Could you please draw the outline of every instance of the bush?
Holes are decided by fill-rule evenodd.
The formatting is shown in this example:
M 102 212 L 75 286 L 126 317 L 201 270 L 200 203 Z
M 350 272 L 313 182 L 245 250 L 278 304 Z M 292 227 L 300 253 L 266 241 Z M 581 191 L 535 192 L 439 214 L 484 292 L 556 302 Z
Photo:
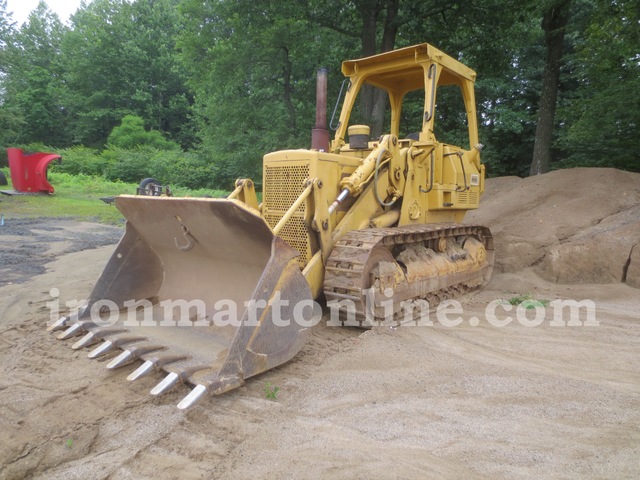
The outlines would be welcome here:
M 179 148 L 162 149 L 147 145 L 139 145 L 132 148 L 123 148 L 112 144 L 100 153 L 94 149 L 83 146 L 77 146 L 65 149 L 56 149 L 40 144 L 31 144 L 18 147 L 29 153 L 40 151 L 56 153 L 62 156 L 63 160 L 61 164 L 53 163 L 50 168 L 52 172 L 77 176 L 102 177 L 107 180 L 138 184 L 144 178 L 153 177 L 165 185 L 183 187 L 191 189 L 211 189 L 219 185 L 218 174 L 214 170 L 214 166 L 207 161 L 204 156 L 189 152 L 182 152 Z M 223 185 L 229 189 L 234 185 L 232 179 Z
M 188 187 L 193 189 L 202 188 L 214 188 L 214 176 L 211 166 L 207 164 L 199 157 L 193 153 L 171 152 L 157 152 L 151 159 L 151 168 L 154 178 L 163 179 L 167 179 L 168 183 Z
M 138 183 L 144 178 L 153 176 L 150 162 L 150 158 L 156 150 L 146 147 L 142 147 L 134 149 L 124 149 L 111 146 L 102 152 L 101 156 L 106 167 L 105 172 L 105 176 L 107 180 L 114 181 L 118 180 L 130 183 Z
M 169 140 L 165 139 L 159 131 L 146 131 L 144 127 L 144 120 L 140 117 L 132 115 L 127 115 L 122 120 L 121 125 L 114 127 L 107 141 L 107 145 L 118 147 L 124 149 L 133 149 L 144 146 L 154 148 L 160 150 L 180 150 L 179 145 Z
M 82 146 L 77 146 L 55 152 L 62 156 L 62 164 L 55 164 L 51 166 L 52 171 L 71 174 L 72 175 L 81 175 L 100 176 L 104 175 L 106 167 L 103 159 L 96 150 Z
M 24 154 L 26 155 L 39 152 L 53 153 L 60 154 L 59 150 L 40 142 L 34 142 L 32 143 L 19 145 L 15 145 L 15 148 L 19 148 L 22 149 Z
M 140 147 L 133 149 L 124 149 L 111 146 L 100 155 L 106 168 L 105 173 L 106 178 L 112 181 L 119 180 L 124 182 L 139 183 L 143 178 L 152 177 L 164 184 L 181 186 L 191 188 L 213 188 L 213 173 L 211 167 L 195 154 L 172 150 L 160 150 L 149 147 Z

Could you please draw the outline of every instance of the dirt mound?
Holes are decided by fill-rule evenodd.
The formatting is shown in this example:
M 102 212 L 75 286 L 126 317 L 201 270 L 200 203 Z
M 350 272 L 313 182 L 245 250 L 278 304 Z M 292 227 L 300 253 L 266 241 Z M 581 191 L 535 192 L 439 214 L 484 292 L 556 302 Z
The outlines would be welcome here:
M 566 284 L 605 283 L 624 283 L 640 289 L 640 174 L 610 169 L 591 169 L 581 168 L 556 171 L 530 178 L 504 177 L 487 180 L 487 187 L 479 210 L 468 214 L 465 221 L 489 226 L 493 232 L 496 248 L 496 267 L 498 272 L 517 272 L 532 266 L 537 274 L 549 281 Z

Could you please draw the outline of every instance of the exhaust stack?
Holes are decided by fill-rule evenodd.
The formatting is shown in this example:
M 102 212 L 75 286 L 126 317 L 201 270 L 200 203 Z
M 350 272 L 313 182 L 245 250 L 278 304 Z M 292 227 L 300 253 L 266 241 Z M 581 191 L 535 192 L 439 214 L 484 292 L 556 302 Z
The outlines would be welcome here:
M 311 148 L 316 150 L 329 151 L 329 132 L 326 127 L 327 121 L 327 117 L 326 113 L 327 109 L 327 68 L 320 68 L 317 72 L 316 106 L 316 122 L 315 126 L 312 130 L 312 135 Z

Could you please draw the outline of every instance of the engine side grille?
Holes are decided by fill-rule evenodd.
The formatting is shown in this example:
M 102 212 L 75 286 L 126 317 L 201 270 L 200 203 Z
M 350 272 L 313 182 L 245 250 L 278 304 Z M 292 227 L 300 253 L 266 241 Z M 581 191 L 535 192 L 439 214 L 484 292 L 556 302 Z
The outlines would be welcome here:
M 459 203 L 462 204 L 472 206 L 478 206 L 479 196 L 478 192 L 470 191 L 472 192 L 458 192 L 457 197 Z
M 303 183 L 309 176 L 309 165 L 299 164 L 283 166 L 266 165 L 263 186 L 263 207 L 264 217 L 268 224 L 273 228 L 303 191 Z M 303 220 L 307 204 L 303 203 L 280 232 L 279 236 L 293 247 L 297 249 L 300 253 L 298 261 L 301 267 L 309 261 L 311 254 L 308 232 Z

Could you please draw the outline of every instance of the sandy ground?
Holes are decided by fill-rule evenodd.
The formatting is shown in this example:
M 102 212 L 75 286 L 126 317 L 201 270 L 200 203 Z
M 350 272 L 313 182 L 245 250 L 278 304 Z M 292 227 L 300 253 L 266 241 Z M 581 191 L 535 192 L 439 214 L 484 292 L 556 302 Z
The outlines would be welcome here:
M 462 298 L 461 324 L 455 327 L 443 326 L 432 313 L 434 326 L 379 328 L 367 332 L 319 325 L 313 328 L 311 339 L 293 361 L 247 382 L 246 386 L 219 397 L 208 398 L 186 413 L 174 407 L 189 390 L 184 386 L 153 400 L 148 391 L 162 378 L 156 374 L 131 383 L 125 378 L 138 364 L 113 371 L 46 333 L 52 287 L 59 289 L 61 302 L 87 296 L 113 249 L 111 245 L 68 253 L 48 254 L 45 273 L 5 281 L 0 286 L 0 478 L 128 479 L 217 478 L 383 478 L 640 478 L 640 291 L 629 283 L 635 267 L 633 251 L 619 249 L 614 257 L 624 258 L 618 278 L 616 265 L 593 275 L 603 275 L 599 282 L 557 283 L 545 265 L 546 257 L 563 258 L 572 247 L 573 263 L 587 263 L 592 238 L 584 233 L 621 213 L 618 223 L 607 226 L 632 236 L 624 241 L 610 234 L 615 249 L 640 244 L 640 230 L 624 212 L 640 204 L 640 177 L 611 171 L 609 181 L 617 184 L 623 176 L 628 183 L 629 204 L 577 210 L 573 216 L 559 211 L 551 227 L 534 226 L 521 251 L 535 253 L 525 265 L 504 238 L 526 238 L 526 223 L 536 216 L 511 215 L 506 206 L 499 214 L 489 208 L 476 213 L 471 221 L 485 221 L 492 228 L 503 259 L 488 288 Z M 553 309 L 549 307 L 540 327 L 526 327 L 500 305 L 495 314 L 503 321 L 509 314 L 515 319 L 506 327 L 493 326 L 484 313 L 490 301 L 529 292 L 542 299 L 590 299 L 595 303 L 598 326 L 552 326 Z M 528 191 L 540 187 L 527 178 L 490 182 L 486 205 L 498 205 L 499 190 L 525 202 Z M 276 401 L 265 398 L 265 382 L 281 387 Z M 100 230 L 103 226 L 76 224 L 79 232 Z M 549 183 L 564 183 L 566 179 L 550 174 Z M 601 199 L 585 188 L 593 206 Z M 0 250 L 10 248 L 13 240 L 7 240 Z M 605 172 L 593 172 L 601 183 Z M 537 208 L 554 208 L 541 201 Z M 37 232 L 28 237 L 39 242 Z M 2 275 L 9 266 L 0 264 Z M 570 319 L 566 309 L 561 318 Z

